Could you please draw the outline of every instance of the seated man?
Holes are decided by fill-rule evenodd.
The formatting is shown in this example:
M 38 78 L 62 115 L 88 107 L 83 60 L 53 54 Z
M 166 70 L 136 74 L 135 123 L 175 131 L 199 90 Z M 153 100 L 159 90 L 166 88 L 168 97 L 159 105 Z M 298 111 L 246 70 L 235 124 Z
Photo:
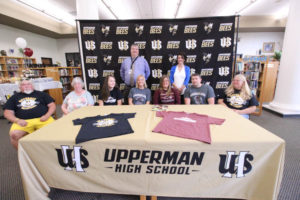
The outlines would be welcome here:
M 201 83 L 201 76 L 198 74 L 193 74 L 191 77 L 192 82 L 192 86 L 187 88 L 184 93 L 184 97 L 185 103 L 186 105 L 193 104 L 214 104 L 214 102 L 215 94 L 213 89 L 210 85 L 204 84 Z
M 28 80 L 23 80 L 20 84 L 20 91 L 22 92 L 16 94 L 9 98 L 4 107 L 4 115 L 9 121 L 13 122 L 9 133 L 10 137 L 11 143 L 17 150 L 18 148 L 18 140 L 27 134 L 31 133 L 40 128 L 50 123 L 55 120 L 50 116 L 55 112 L 56 106 L 53 99 L 47 94 L 39 91 L 35 91 L 32 82 Z

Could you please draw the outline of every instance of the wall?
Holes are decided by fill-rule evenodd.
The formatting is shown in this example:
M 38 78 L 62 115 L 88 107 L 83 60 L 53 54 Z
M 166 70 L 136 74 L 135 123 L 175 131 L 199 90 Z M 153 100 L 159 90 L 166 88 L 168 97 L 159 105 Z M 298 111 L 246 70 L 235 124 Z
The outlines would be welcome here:
M 79 52 L 78 43 L 78 39 L 76 38 L 69 38 L 67 39 L 57 39 L 57 48 L 58 60 L 61 61 L 61 65 L 64 66 L 66 66 L 66 62 L 65 53 L 70 53 Z
M 263 48 L 263 43 L 266 42 L 275 42 L 275 51 L 278 51 L 282 49 L 283 44 L 284 32 L 243 32 L 239 33 L 238 37 L 240 40 L 238 44 L 237 54 L 250 55 L 257 55 L 259 50 Z M 271 55 L 269 54 L 264 54 L 267 55 Z
M 54 64 L 58 60 L 57 51 L 57 46 L 56 39 L 51 38 L 37 34 L 36 34 L 18 29 L 8 26 L 0 24 L 0 50 L 4 50 L 6 51 L 8 56 L 11 56 L 22 57 L 22 55 L 19 51 L 18 48 L 19 49 L 15 43 L 16 38 L 19 37 L 23 37 L 27 42 L 27 47 L 31 48 L 33 51 L 33 58 L 36 58 L 38 63 L 41 63 L 41 57 L 48 57 L 52 58 Z M 9 54 L 9 49 L 14 49 L 14 54 Z

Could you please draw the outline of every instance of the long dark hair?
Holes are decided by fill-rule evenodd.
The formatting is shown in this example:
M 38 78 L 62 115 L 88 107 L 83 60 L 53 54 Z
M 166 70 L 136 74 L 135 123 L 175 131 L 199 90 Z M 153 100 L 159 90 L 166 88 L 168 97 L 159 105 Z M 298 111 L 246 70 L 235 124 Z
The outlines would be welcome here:
M 105 78 L 101 91 L 101 96 L 103 101 L 106 101 L 110 95 L 110 93 L 108 85 L 108 81 L 110 77 L 116 80 L 114 76 L 110 75 L 109 75 Z M 117 85 L 118 84 L 115 84 L 115 88 L 118 88 Z
M 167 75 L 163 75 L 160 80 L 159 87 L 160 90 L 163 91 L 163 83 L 164 79 L 168 79 L 169 83 L 169 85 L 166 93 L 168 97 L 170 95 L 171 91 L 171 86 L 169 77 Z

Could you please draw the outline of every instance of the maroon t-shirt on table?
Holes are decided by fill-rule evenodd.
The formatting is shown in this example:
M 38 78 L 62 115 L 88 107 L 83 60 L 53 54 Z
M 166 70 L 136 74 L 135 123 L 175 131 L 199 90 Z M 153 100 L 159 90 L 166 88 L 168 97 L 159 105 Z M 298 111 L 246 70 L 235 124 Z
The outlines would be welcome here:
M 212 124 L 220 125 L 226 120 L 224 119 L 216 118 L 205 115 L 198 114 L 194 113 L 178 112 L 170 111 L 166 112 L 167 111 L 157 112 L 156 115 L 158 117 L 163 117 L 163 119 L 152 131 L 165 134 L 184 138 L 197 140 L 211 144 L 210 130 L 209 125 Z

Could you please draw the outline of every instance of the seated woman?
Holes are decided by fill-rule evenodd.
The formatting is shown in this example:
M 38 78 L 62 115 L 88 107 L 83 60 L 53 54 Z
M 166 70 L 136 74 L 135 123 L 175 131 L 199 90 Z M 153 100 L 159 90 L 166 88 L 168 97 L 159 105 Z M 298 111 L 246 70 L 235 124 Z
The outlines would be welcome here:
M 241 74 L 237 74 L 234 78 L 231 84 L 220 97 L 217 103 L 225 105 L 234 111 L 246 118 L 249 119 L 249 114 L 255 112 L 256 108 L 257 105 L 258 107 L 258 102 L 253 94 L 252 94 L 247 82 L 245 76 Z
M 170 80 L 168 76 L 165 75 L 164 74 L 160 80 L 159 89 L 158 89 L 154 92 L 153 103 L 154 104 L 181 104 L 181 101 L 179 92 L 175 88 L 171 88 Z
M 151 93 L 150 89 L 147 88 L 147 85 L 145 81 L 145 77 L 143 75 L 139 75 L 136 80 L 136 87 L 131 89 L 128 96 L 128 101 L 129 105 L 137 105 L 150 104 L 151 97 Z
M 62 110 L 65 115 L 66 115 L 76 109 L 86 106 L 92 106 L 94 105 L 94 101 L 92 95 L 87 91 L 83 89 L 84 85 L 84 84 L 81 78 L 79 77 L 75 77 L 72 81 L 72 83 L 71 84 L 74 89 L 74 91 L 70 92 L 65 98 L 61 107 Z
M 122 100 L 123 96 L 116 84 L 116 81 L 114 76 L 108 75 L 105 79 L 99 97 L 99 102 L 98 100 L 99 106 L 108 105 L 122 105 Z

